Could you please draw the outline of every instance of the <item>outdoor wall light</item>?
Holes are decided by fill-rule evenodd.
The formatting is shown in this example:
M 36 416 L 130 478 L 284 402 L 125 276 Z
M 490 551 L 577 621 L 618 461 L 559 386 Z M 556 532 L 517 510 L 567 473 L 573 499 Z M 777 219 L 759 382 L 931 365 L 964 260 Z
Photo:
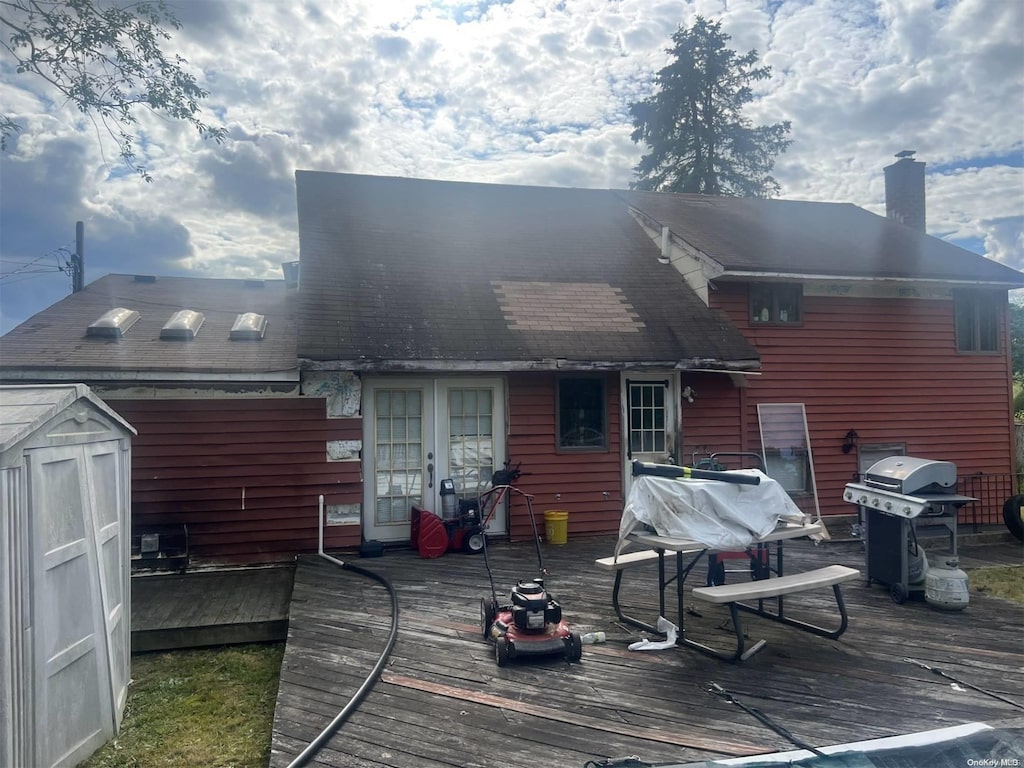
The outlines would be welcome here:
M 851 429 L 845 434 L 845 440 L 842 447 L 842 451 L 844 454 L 848 454 L 855 448 L 859 435 L 855 430 Z

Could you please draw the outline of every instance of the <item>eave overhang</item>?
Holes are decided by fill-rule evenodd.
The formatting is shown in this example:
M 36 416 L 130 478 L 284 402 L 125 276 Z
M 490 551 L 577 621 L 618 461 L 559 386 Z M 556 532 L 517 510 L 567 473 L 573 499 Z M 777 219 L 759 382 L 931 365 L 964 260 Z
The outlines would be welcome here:
M 908 284 L 949 288 L 954 287 L 969 287 L 1013 290 L 1024 287 L 1024 277 L 1018 282 L 987 280 L 976 280 L 960 278 L 909 277 L 889 276 L 873 276 L 838 274 L 827 274 L 758 270 L 727 270 L 714 278 L 714 282 L 743 281 L 786 281 L 819 282 L 823 283 L 852 282 L 867 284 Z
M 38 368 L 5 368 L 0 373 L 0 381 L 7 382 L 23 381 L 76 382 L 85 381 L 119 383 L 162 382 L 179 384 L 194 383 L 208 384 L 213 383 L 244 384 L 278 383 L 297 383 L 301 379 L 298 369 L 267 372 L 196 372 L 166 371 L 136 371 Z
M 300 358 L 300 368 L 304 371 L 357 371 L 378 373 L 393 372 L 500 372 L 555 371 L 563 372 L 669 370 L 732 373 L 753 372 L 760 368 L 760 360 L 721 361 L 696 358 L 681 360 L 603 361 L 572 360 L 559 358 L 531 360 L 503 360 L 381 359 L 335 360 L 325 361 Z

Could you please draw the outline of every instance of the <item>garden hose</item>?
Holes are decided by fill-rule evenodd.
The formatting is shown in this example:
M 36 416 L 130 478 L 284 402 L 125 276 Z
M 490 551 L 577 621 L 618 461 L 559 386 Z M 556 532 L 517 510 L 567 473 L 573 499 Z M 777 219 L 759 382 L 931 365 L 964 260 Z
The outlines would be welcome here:
M 397 640 L 399 607 L 397 593 L 392 584 L 384 576 L 358 566 L 343 562 L 325 554 L 321 551 L 319 555 L 345 569 L 379 582 L 389 591 L 392 607 L 392 618 L 391 627 L 387 643 L 375 665 L 365 680 L 346 705 L 323 731 L 289 764 L 287 768 L 299 768 L 307 763 L 312 756 L 317 753 L 354 711 L 379 678 Z
M 1024 705 L 1005 697 L 954 677 L 940 669 L 929 665 L 923 662 L 910 658 L 904 658 L 904 661 L 915 665 L 923 669 L 927 670 L 956 684 L 984 694 L 1020 709 L 1024 710 Z

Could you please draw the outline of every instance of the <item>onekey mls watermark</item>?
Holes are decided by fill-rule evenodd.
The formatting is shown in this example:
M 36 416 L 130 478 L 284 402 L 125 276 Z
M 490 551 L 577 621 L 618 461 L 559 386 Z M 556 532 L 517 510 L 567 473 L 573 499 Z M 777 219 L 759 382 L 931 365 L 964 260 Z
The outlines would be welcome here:
M 975 768 L 1021 768 L 1022 762 L 1022 758 L 1012 757 L 1005 758 L 968 758 L 966 762 L 968 767 Z

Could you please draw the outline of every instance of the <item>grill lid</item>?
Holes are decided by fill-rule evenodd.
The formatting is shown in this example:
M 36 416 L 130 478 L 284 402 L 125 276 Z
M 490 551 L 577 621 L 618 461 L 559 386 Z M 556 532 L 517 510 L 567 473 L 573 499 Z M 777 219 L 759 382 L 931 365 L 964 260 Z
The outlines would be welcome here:
M 955 488 L 957 483 L 957 466 L 952 462 L 907 456 L 891 456 L 874 463 L 866 472 L 864 481 L 865 485 L 902 494 L 943 493 Z

